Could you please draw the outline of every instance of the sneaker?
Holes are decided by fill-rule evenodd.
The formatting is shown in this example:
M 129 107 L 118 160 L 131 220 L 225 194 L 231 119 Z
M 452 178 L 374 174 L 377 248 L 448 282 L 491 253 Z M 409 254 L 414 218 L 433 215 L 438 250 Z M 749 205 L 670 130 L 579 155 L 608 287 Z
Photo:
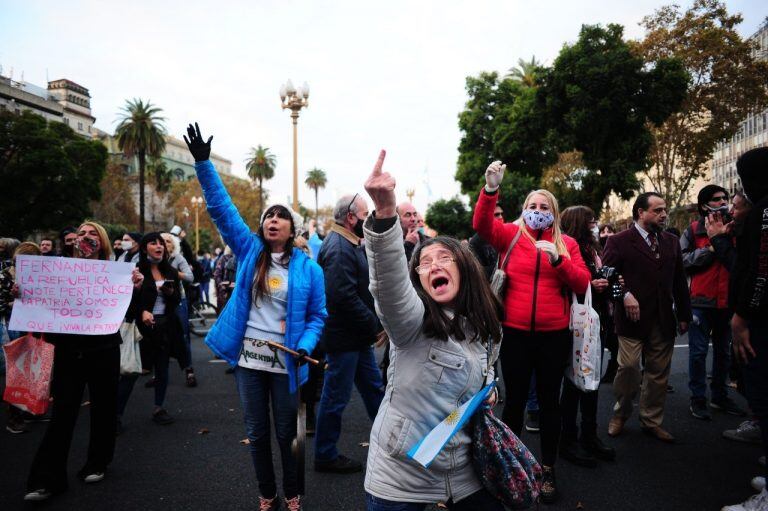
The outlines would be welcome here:
M 707 406 L 706 399 L 702 398 L 693 398 L 690 402 L 689 410 L 692 416 L 695 418 L 708 421 L 712 419 L 711 414 Z
M 277 495 L 270 499 L 265 498 L 261 496 L 259 498 L 259 506 L 258 511 L 276 511 L 280 509 L 280 501 Z
M 152 414 L 152 420 L 160 425 L 168 425 L 174 422 L 174 418 L 169 415 L 165 409 L 160 409 Z
M 728 414 L 738 416 L 745 416 L 746 412 L 741 408 L 730 398 L 726 396 L 726 398 L 717 400 L 713 400 L 709 403 L 711 407 L 716 410 L 722 411 Z
M 340 454 L 337 458 L 331 461 L 325 461 L 315 460 L 315 471 L 319 472 L 338 473 L 342 474 L 359 472 L 363 470 L 363 467 L 361 463 L 355 460 L 350 459 Z
M 760 493 L 754 495 L 742 503 L 733 505 L 725 506 L 720 511 L 765 511 L 768 507 L 768 493 L 764 488 Z
M 727 430 L 723 431 L 722 436 L 727 439 L 742 442 L 758 444 L 762 444 L 762 436 L 758 421 L 749 420 L 743 422 L 734 430 Z
M 298 495 L 290 499 L 284 499 L 287 511 L 301 511 L 302 508 L 300 496 Z
M 52 496 L 52 492 L 44 488 L 42 488 L 26 493 L 24 499 L 25 501 L 38 502 L 43 501 L 48 499 Z
M 525 425 L 525 429 L 530 433 L 538 433 L 540 430 L 539 411 L 537 410 L 527 412 L 527 419 Z
M 105 473 L 103 472 L 95 472 L 85 476 L 83 479 L 83 482 L 91 484 L 92 483 L 96 483 L 102 481 L 105 477 Z
M 557 499 L 558 495 L 555 475 L 553 467 L 542 466 L 542 480 L 540 494 L 541 501 L 546 504 L 554 503 Z
M 757 476 L 759 477 L 754 477 L 751 481 L 751 485 L 756 491 L 760 492 L 764 490 L 766 486 L 766 478 L 761 476 Z
M 29 432 L 30 430 L 20 415 L 9 416 L 7 421 L 6 428 L 7 431 L 13 434 L 21 434 Z

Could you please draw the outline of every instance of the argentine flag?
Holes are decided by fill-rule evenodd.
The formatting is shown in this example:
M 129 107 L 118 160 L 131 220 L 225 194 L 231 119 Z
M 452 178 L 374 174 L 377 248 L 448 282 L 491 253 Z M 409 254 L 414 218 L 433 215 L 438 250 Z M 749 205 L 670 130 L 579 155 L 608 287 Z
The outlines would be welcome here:
M 495 386 L 495 382 L 491 382 L 461 406 L 455 409 L 441 422 L 436 426 L 423 438 L 412 447 L 407 453 L 408 457 L 416 461 L 423 466 L 427 468 L 454 434 L 468 421 Z

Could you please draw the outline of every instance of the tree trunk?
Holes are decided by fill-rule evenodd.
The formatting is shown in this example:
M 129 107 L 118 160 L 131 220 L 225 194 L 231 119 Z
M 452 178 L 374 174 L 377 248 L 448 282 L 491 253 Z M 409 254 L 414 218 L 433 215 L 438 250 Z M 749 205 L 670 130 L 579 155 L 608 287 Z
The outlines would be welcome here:
M 139 165 L 139 232 L 145 232 L 145 172 L 146 156 L 144 150 L 138 151 Z
M 262 179 L 263 178 L 259 177 L 259 222 L 261 222 L 261 217 L 263 213 L 263 206 Z
M 319 214 L 318 194 L 318 189 L 316 186 L 315 190 L 316 206 L 316 218 L 315 216 L 316 223 L 317 225 Z

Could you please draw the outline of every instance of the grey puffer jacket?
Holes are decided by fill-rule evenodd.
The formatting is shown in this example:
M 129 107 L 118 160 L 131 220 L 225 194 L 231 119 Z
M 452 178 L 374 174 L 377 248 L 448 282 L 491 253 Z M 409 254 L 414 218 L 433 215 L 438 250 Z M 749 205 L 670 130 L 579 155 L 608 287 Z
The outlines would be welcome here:
M 390 361 L 386 392 L 371 431 L 365 482 L 365 491 L 379 498 L 400 502 L 433 503 L 451 498 L 456 502 L 480 490 L 482 486 L 471 464 L 471 428 L 467 426 L 455 434 L 427 469 L 407 457 L 408 450 L 455 409 L 469 399 L 494 377 L 484 342 L 448 341 L 427 337 L 422 331 L 425 308 L 409 280 L 400 224 L 396 221 L 392 227 L 381 233 L 373 232 L 373 220 L 370 216 L 365 225 L 366 248 L 369 265 L 370 289 L 375 301 L 376 311 L 390 339 Z M 497 344 L 491 356 L 493 362 L 499 354 Z

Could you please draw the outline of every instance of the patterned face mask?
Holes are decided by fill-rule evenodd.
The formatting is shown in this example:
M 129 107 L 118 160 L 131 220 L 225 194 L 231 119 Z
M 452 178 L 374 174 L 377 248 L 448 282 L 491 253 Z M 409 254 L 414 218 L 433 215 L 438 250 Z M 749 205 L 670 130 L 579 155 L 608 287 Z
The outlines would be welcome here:
M 523 213 L 524 220 L 528 227 L 534 230 L 541 230 L 549 228 L 554 223 L 554 215 L 549 211 L 543 211 L 526 209 Z

